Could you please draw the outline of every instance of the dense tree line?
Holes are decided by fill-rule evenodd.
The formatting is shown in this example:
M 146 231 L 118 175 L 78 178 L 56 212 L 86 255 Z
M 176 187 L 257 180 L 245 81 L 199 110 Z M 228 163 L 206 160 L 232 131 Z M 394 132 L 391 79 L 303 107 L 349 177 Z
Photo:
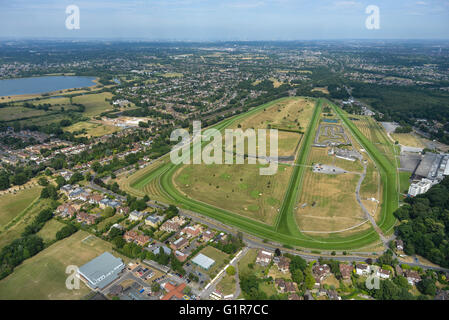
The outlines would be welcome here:
M 418 254 L 443 267 L 449 267 L 449 179 L 447 176 L 441 183 L 432 187 L 427 193 L 411 198 L 406 199 L 407 203 L 398 209 L 394 214 L 401 221 L 400 225 L 395 228 L 398 235 L 404 242 L 404 252 L 409 255 Z

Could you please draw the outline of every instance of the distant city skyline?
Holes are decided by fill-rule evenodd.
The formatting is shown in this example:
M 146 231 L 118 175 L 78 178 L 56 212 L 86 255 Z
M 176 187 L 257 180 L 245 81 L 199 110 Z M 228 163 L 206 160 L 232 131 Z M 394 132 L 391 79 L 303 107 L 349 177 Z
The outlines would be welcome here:
M 301 40 L 344 39 L 449 39 L 449 0 L 431 0 L 419 1 L 397 0 L 371 0 L 367 1 L 347 0 L 220 0 L 92 0 L 39 0 L 0 0 L 0 38 L 25 38 L 128 39 L 198 41 L 237 40 Z M 70 5 L 77 5 L 80 10 L 80 30 L 67 30 L 65 22 L 67 16 L 65 8 Z M 368 30 L 364 24 L 369 15 L 365 11 L 370 4 L 380 8 L 380 30 Z

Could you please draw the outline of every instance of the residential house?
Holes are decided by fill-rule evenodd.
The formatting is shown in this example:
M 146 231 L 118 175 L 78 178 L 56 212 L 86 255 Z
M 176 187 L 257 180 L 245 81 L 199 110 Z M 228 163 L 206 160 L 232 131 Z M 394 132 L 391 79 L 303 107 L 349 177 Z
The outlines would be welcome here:
M 289 258 L 282 256 L 280 258 L 276 260 L 276 264 L 279 270 L 283 273 L 287 273 L 289 272 L 290 260 Z
M 188 255 L 178 250 L 176 250 L 174 254 L 177 259 L 181 262 L 183 262 L 187 259 Z
M 273 253 L 267 251 L 261 250 L 260 250 L 256 258 L 256 263 L 262 265 L 262 266 L 266 266 L 270 263 L 273 256 Z
M 331 269 L 330 268 L 327 264 L 321 265 L 317 263 L 312 268 L 312 272 L 313 276 L 315 279 L 315 285 L 320 285 L 322 281 L 328 277 L 331 273 Z
M 138 221 L 142 220 L 145 214 L 144 213 L 144 212 L 139 211 L 135 210 L 133 211 L 129 214 L 129 215 L 128 219 L 132 221 Z
M 203 232 L 202 237 L 203 241 L 208 242 L 214 238 L 215 234 L 216 233 L 214 233 L 209 230 L 207 230 Z
M 121 214 L 126 215 L 129 213 L 129 207 L 121 206 L 119 208 L 118 206 L 117 212 Z
M 365 264 L 357 264 L 356 267 L 356 274 L 359 275 L 369 275 L 371 273 L 371 269 L 369 265 Z
M 103 196 L 99 194 L 94 194 L 90 195 L 90 196 L 88 200 L 90 204 L 100 204 L 100 202 L 103 198 Z
M 290 281 L 286 281 L 282 279 L 276 279 L 275 282 L 275 284 L 278 289 L 281 293 L 295 293 L 298 289 L 296 283 Z
M 163 219 L 161 216 L 151 215 L 152 216 L 148 216 L 145 220 L 145 224 L 150 226 L 154 228 L 157 228 Z
M 77 210 L 75 207 L 68 203 L 65 203 L 57 207 L 56 212 L 56 214 L 62 217 L 63 218 L 72 218 L 75 214 Z
M 189 238 L 194 238 L 200 235 L 202 229 L 200 225 L 196 225 L 194 226 L 189 226 L 185 227 L 182 231 L 183 235 L 184 235 Z
M 173 250 L 182 250 L 189 245 L 189 240 L 187 238 L 181 237 L 180 238 L 173 242 L 170 246 Z
M 384 270 L 386 269 L 379 268 L 376 273 L 376 276 L 382 279 L 389 279 L 390 277 L 390 271 L 388 270 Z
M 74 200 L 79 199 L 85 194 L 85 190 L 82 188 L 79 187 L 75 189 L 68 194 L 68 198 L 71 200 Z
M 150 237 L 143 235 L 133 230 L 132 230 L 125 232 L 125 233 L 123 237 L 128 242 L 133 242 L 140 246 L 143 246 L 150 241 Z
M 410 285 L 415 285 L 422 280 L 418 272 L 413 270 L 404 270 L 404 275 L 407 279 Z
M 404 244 L 402 240 L 397 240 L 396 242 L 396 246 L 397 250 L 402 251 L 404 250 Z
M 180 225 L 179 225 L 176 223 L 169 220 L 162 224 L 163 225 L 159 228 L 162 230 L 168 232 L 178 232 L 180 229 Z
M 62 186 L 60 189 L 61 192 L 67 196 L 75 189 L 75 187 L 69 184 Z
M 97 215 L 89 214 L 85 212 L 79 212 L 76 217 L 78 223 L 84 223 L 88 225 L 92 225 L 96 223 L 96 220 L 100 217 Z
M 342 276 L 343 279 L 346 280 L 350 279 L 353 271 L 353 266 L 348 264 L 343 264 L 343 263 L 339 265 L 340 272 Z
M 107 198 L 105 198 L 101 200 L 99 204 L 100 208 L 105 209 L 107 207 L 117 208 L 120 207 L 120 203 L 114 200 L 111 200 Z

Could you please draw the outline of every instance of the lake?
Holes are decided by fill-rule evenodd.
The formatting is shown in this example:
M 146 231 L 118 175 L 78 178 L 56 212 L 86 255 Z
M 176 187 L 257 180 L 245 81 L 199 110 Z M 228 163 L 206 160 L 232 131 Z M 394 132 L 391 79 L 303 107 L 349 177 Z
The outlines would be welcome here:
M 0 80 L 0 96 L 6 96 L 28 94 L 36 94 L 45 93 L 67 89 L 87 87 L 95 85 L 95 77 L 75 76 L 46 76 L 42 77 L 37 77 L 23 78 Z

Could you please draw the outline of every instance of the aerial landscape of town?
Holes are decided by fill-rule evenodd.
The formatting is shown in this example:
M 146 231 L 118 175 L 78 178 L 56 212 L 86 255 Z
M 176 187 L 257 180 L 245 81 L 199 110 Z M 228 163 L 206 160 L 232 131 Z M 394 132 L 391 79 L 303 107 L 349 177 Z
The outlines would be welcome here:
M 166 40 L 104 39 L 25 37 L 1 34 L 0 48 L 0 300 L 183 300 L 389 300 L 449 300 L 449 41 L 432 37 L 424 40 L 394 39 L 246 40 L 172 41 Z M 443 14 L 449 19 L 449 2 Z M 63 5 L 62 22 L 68 16 Z

